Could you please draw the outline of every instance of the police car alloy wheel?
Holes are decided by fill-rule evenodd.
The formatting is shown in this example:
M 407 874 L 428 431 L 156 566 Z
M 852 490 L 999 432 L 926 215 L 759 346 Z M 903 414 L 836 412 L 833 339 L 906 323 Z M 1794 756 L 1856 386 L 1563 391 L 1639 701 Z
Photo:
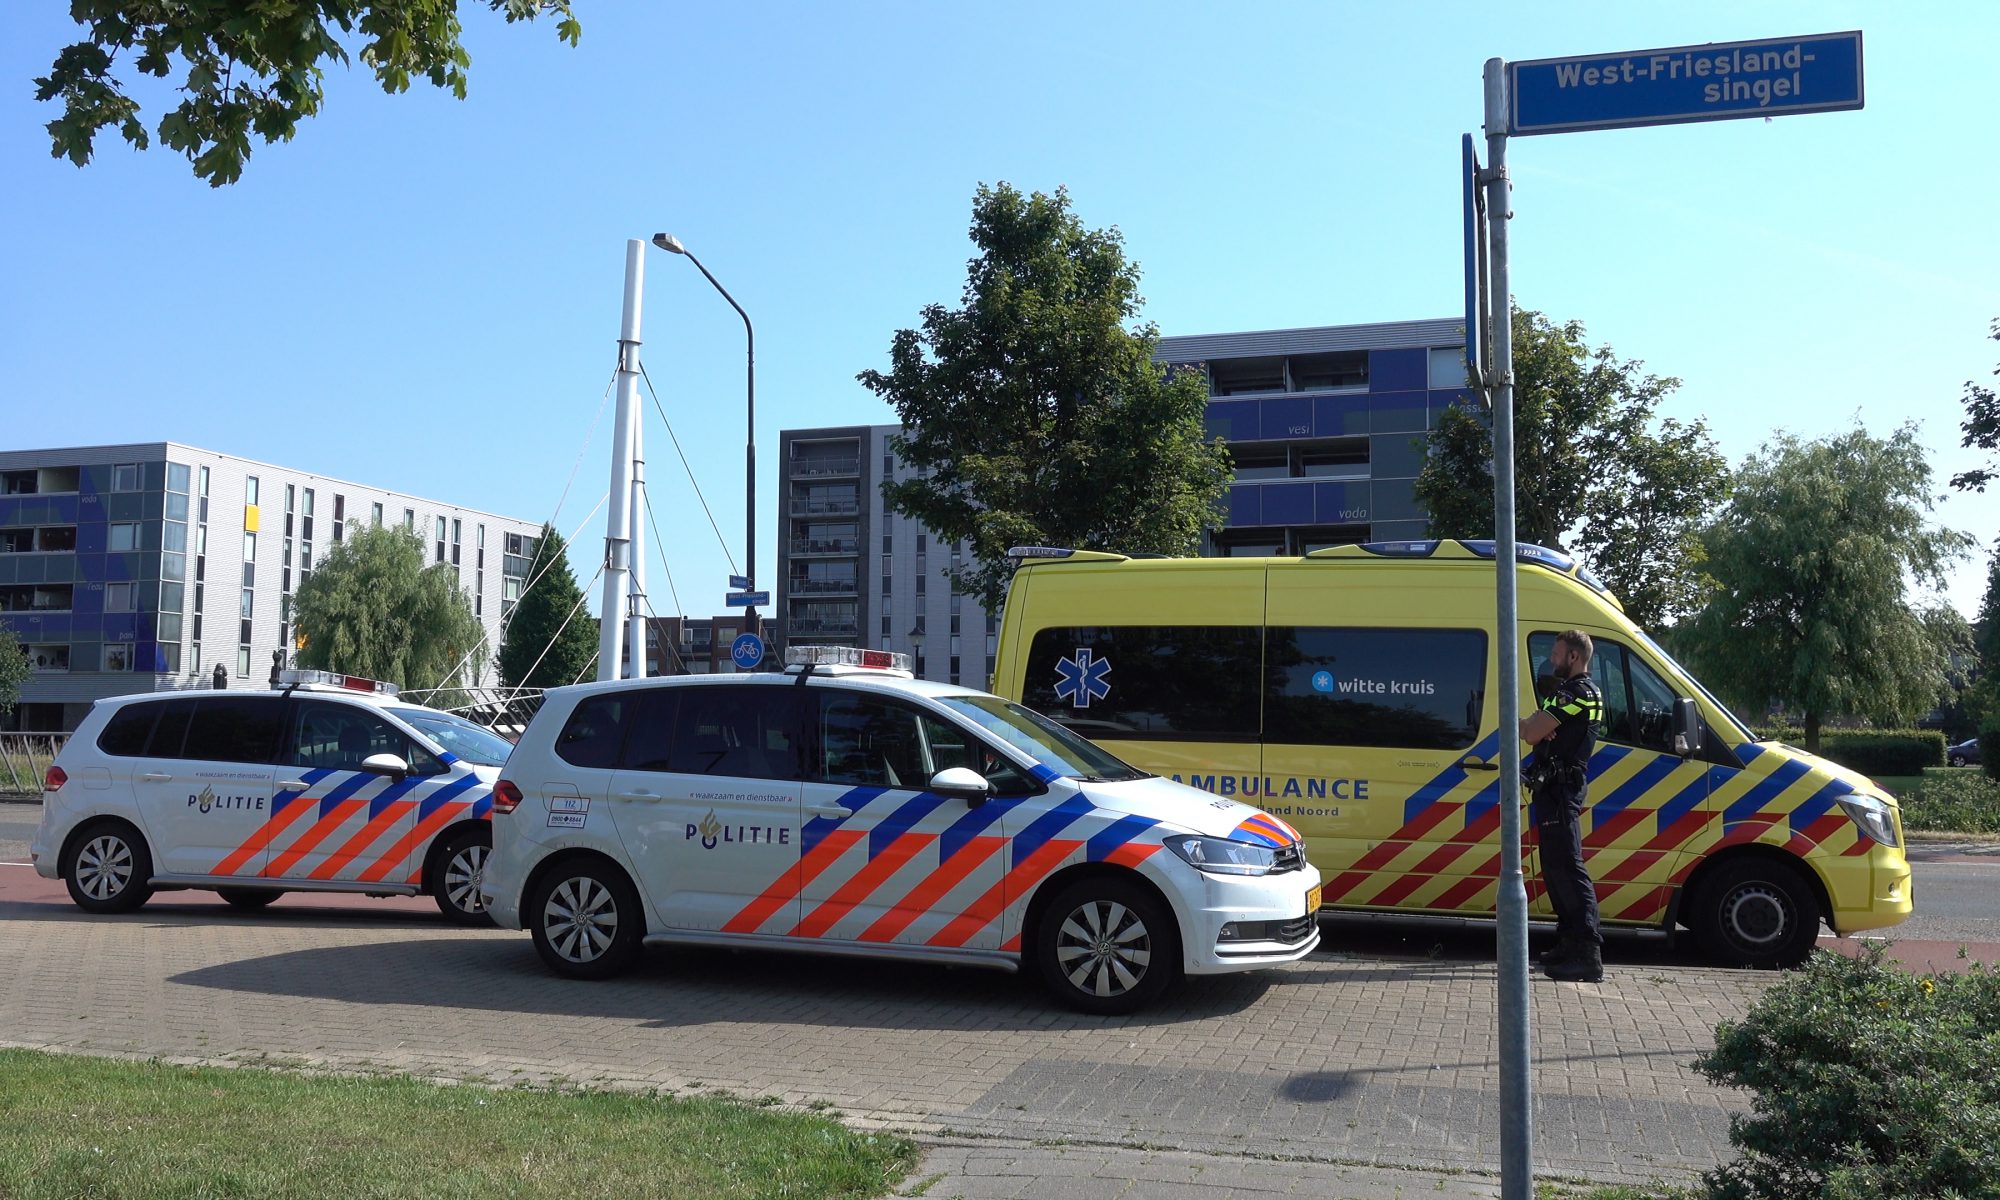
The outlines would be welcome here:
M 620 973 L 630 966 L 640 951 L 643 926 L 637 893 L 618 868 L 591 860 L 576 860 L 551 869 L 536 886 L 524 911 L 537 951 L 547 966 L 559 974 L 582 979 L 601 979 Z
M 131 911 L 146 902 L 153 892 L 148 883 L 152 873 L 151 858 L 142 838 L 123 822 L 109 821 L 88 826 L 73 838 L 63 873 L 71 899 L 80 907 L 95 914 Z
M 1065 887 L 1043 907 L 1036 947 L 1036 961 L 1046 984 L 1069 1006 L 1099 1015 L 1129 1013 L 1145 1006 L 1171 984 L 1180 969 L 1180 940 L 1171 912 L 1143 887 L 1122 879 L 1086 879 Z
M 440 847 L 434 860 L 437 870 L 431 882 L 432 894 L 441 911 L 455 922 L 470 925 L 484 925 L 492 923 L 479 894 L 481 876 L 491 848 L 491 828 L 482 824 L 469 827 L 454 835 Z
M 1809 885 L 1795 869 L 1769 860 L 1741 860 L 1723 865 L 1702 882 L 1691 923 L 1707 949 L 1728 965 L 1751 967 L 1792 967 L 1803 963 L 1816 943 L 1821 920 L 1818 903 Z

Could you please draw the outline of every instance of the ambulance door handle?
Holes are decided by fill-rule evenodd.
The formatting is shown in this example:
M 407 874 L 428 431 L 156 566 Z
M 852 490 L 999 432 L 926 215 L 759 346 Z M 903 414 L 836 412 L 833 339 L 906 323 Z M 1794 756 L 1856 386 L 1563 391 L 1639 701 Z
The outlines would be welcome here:
M 173 777 L 169 774 L 156 772 L 149 772 L 142 775 L 141 779 L 146 782 L 159 783 L 171 781 Z
M 807 811 L 819 815 L 844 818 L 852 815 L 853 809 L 838 805 L 813 805 L 807 807 Z
M 1473 770 L 1498 771 L 1500 767 L 1497 761 L 1483 761 L 1475 757 L 1468 756 L 1456 764 L 1461 770 Z

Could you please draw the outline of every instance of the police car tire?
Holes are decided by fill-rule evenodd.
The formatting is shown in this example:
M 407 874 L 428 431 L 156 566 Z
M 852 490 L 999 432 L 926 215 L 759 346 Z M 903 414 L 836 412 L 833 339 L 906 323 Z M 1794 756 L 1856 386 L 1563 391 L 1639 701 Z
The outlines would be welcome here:
M 621 974 L 635 963 L 641 950 L 644 931 L 638 893 L 620 869 L 604 860 L 577 858 L 558 863 L 539 879 L 530 894 L 521 916 L 545 965 L 556 974 L 576 979 L 599 980 Z M 586 958 L 579 950 L 583 929 L 564 925 L 562 913 L 580 911 L 589 919 L 590 928 L 609 939 Z
M 428 873 L 430 891 L 441 912 L 454 923 L 470 926 L 490 926 L 493 922 L 478 895 L 478 872 L 490 854 L 492 842 L 490 824 L 479 822 L 464 827 L 438 846 L 431 857 L 432 869 Z
M 222 900 L 232 908 L 242 911 L 256 911 L 266 908 L 282 895 L 281 891 L 269 889 L 247 888 L 218 888 L 218 894 Z
M 1157 998 L 1180 976 L 1182 944 L 1172 911 L 1149 888 L 1130 880 L 1098 875 L 1066 885 L 1042 907 L 1032 949 L 1034 962 L 1046 986 L 1068 1007 L 1091 1014 L 1116 1015 L 1139 1011 Z M 1084 941 L 1097 934 L 1110 953 L 1094 956 Z M 1125 983 L 1137 952 L 1143 952 L 1144 963 L 1135 980 Z M 1111 989 L 1109 994 L 1099 994 L 1099 987 Z
M 71 899 L 86 912 L 105 914 L 132 911 L 145 903 L 154 892 L 148 882 L 153 872 L 150 853 L 144 839 L 133 827 L 123 821 L 103 820 L 86 825 L 71 837 L 60 869 Z
M 1703 881 L 1689 921 L 1705 951 L 1728 966 L 1783 969 L 1803 964 L 1816 944 L 1821 924 L 1820 906 L 1811 886 L 1796 869 L 1770 859 L 1747 859 L 1723 864 Z M 1770 920 L 1779 917 L 1774 929 Z

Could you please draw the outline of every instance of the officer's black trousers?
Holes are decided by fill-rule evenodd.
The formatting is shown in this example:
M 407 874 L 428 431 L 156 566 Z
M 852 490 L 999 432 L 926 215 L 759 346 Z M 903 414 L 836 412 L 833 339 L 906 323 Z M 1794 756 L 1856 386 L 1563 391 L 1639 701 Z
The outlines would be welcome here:
M 1556 918 L 1559 936 L 1602 944 L 1599 914 L 1594 886 L 1582 859 L 1581 813 L 1586 800 L 1583 787 L 1569 787 L 1553 781 L 1537 791 L 1533 800 L 1538 829 L 1542 872 Z

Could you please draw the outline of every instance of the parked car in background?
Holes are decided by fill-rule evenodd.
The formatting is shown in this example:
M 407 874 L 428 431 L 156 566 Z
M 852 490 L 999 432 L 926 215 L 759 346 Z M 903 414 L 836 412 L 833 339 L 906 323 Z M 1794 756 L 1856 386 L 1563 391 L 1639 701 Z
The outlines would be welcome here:
M 1979 738 L 1975 736 L 1957 744 L 1947 747 L 1946 758 L 1948 765 L 1956 767 L 1983 764 Z

